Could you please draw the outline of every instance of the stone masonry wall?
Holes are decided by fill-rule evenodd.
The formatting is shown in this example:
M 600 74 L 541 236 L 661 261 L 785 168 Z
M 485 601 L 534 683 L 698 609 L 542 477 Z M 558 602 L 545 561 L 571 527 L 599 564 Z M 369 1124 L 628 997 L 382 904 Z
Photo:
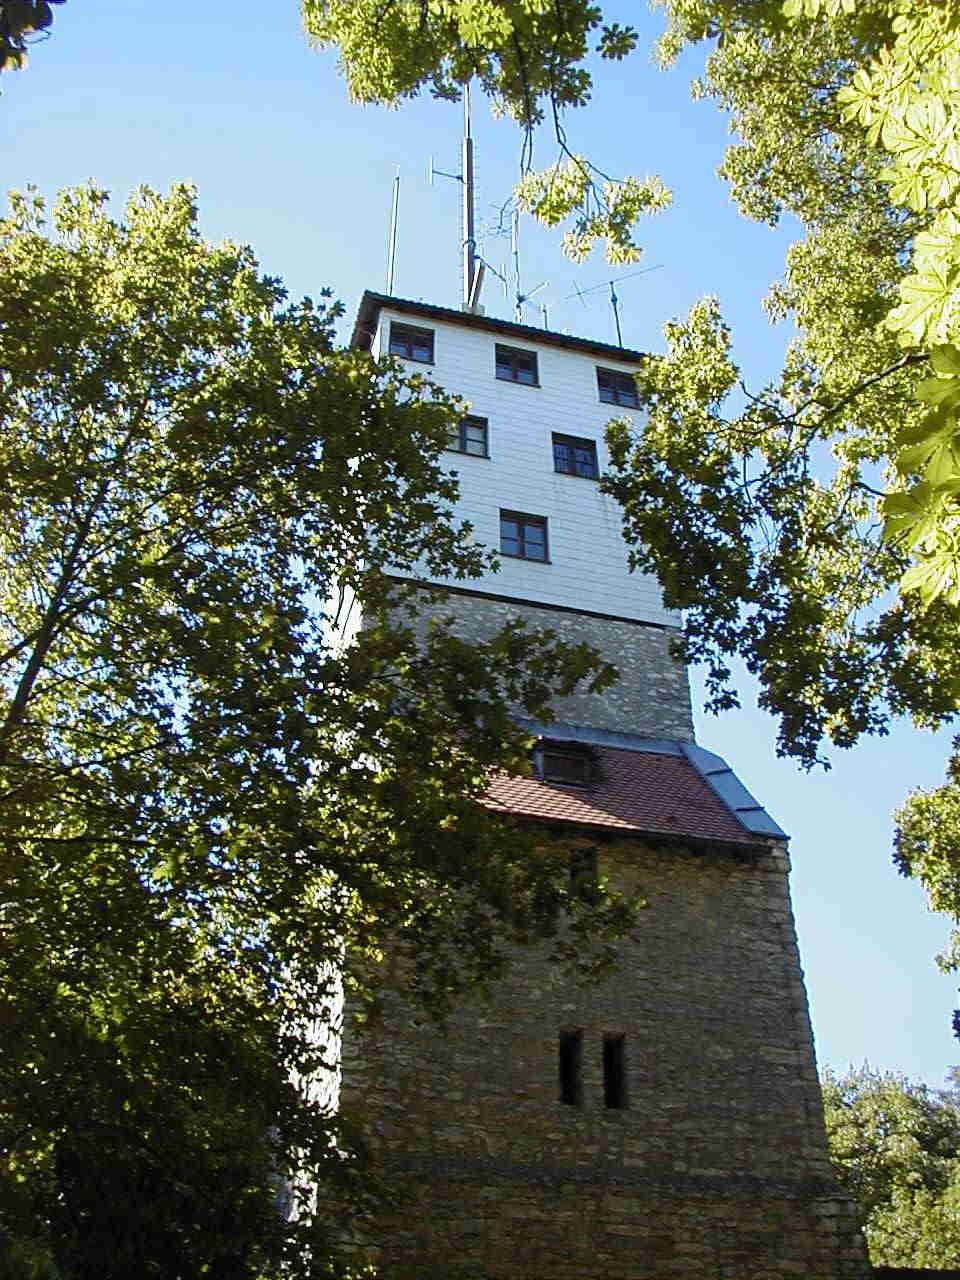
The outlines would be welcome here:
M 420 620 L 420 630 L 425 630 L 431 616 L 456 618 L 456 634 L 467 640 L 486 640 L 508 622 L 520 617 L 528 626 L 549 628 L 567 643 L 589 643 L 618 668 L 619 680 L 603 694 L 580 693 L 553 702 L 557 718 L 570 723 L 650 737 L 693 741 L 693 730 L 688 680 L 683 663 L 671 654 L 671 644 L 679 638 L 674 628 L 645 625 L 468 594 L 449 594 L 441 604 L 426 606 Z
M 365 1119 L 374 1157 L 402 1197 L 395 1213 L 371 1227 L 367 1257 L 379 1263 L 384 1280 L 859 1280 L 869 1274 L 850 1201 L 839 1195 L 830 1171 L 807 1007 L 788 892 L 786 853 L 777 842 L 755 859 L 647 845 L 633 838 L 605 845 L 601 867 L 620 887 L 649 899 L 614 974 L 598 984 L 579 986 L 534 949 L 520 951 L 508 976 L 489 996 L 465 1001 L 443 1033 L 398 1000 L 388 1001 L 382 1022 L 360 1029 L 346 1019 L 342 1106 Z M 583 1032 L 583 1101 L 578 1107 L 559 1101 L 558 1035 L 575 1028 Z M 602 1053 L 603 1035 L 625 1035 L 628 1105 L 621 1110 L 604 1107 Z

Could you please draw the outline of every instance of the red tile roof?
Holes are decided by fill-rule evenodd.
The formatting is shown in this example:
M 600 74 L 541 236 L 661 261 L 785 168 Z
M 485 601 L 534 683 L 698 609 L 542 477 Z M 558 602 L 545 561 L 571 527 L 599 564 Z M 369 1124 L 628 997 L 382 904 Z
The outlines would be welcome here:
M 533 777 L 498 776 L 492 782 L 486 801 L 489 807 L 522 817 L 660 836 L 670 836 L 756 847 L 765 841 L 747 830 L 683 755 L 597 746 L 590 748 L 595 764 L 595 781 L 587 787 L 545 782 Z

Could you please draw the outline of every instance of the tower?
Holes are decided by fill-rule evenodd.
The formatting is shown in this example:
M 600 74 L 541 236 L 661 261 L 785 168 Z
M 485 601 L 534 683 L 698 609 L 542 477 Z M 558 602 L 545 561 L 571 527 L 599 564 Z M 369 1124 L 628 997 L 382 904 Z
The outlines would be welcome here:
M 854 1279 L 868 1273 L 850 1203 L 836 1191 L 827 1153 L 811 1032 L 789 900 L 786 838 L 722 759 L 695 744 L 686 672 L 672 651 L 680 620 L 664 608 L 655 579 L 629 574 L 618 509 L 596 485 L 605 465 L 604 423 L 615 414 L 636 412 L 635 352 L 479 315 L 368 293 L 361 303 L 353 344 L 376 355 L 391 352 L 470 401 L 470 413 L 451 434 L 449 455 L 461 481 L 461 511 L 482 541 L 500 550 L 502 570 L 468 585 L 449 584 L 444 609 L 465 639 L 483 639 L 513 617 L 550 627 L 569 641 L 587 641 L 619 669 L 619 681 L 603 694 L 576 694 L 557 703 L 558 721 L 539 730 L 534 776 L 492 783 L 488 803 L 518 819 L 595 840 L 611 881 L 650 900 L 612 976 L 593 986 L 575 987 L 533 950 L 522 952 L 490 997 L 466 1000 L 442 1035 L 394 1004 L 376 1026 L 362 1030 L 345 1023 L 341 1104 L 367 1116 L 375 1158 L 405 1199 L 371 1236 L 371 1253 L 391 1280 L 660 1280 Z

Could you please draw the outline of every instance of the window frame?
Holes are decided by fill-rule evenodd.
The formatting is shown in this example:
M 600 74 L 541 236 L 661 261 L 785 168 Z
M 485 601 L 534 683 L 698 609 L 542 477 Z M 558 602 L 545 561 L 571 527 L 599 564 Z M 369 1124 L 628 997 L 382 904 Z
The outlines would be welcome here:
M 571 436 L 564 433 L 553 432 L 552 441 L 554 468 L 555 473 L 573 476 L 580 479 L 599 480 L 600 476 L 598 451 L 596 441 L 591 439 Z M 575 451 L 578 449 L 589 452 L 592 458 L 593 473 L 588 475 L 576 469 L 576 462 Z M 573 463 L 572 469 L 558 466 L 557 445 L 565 446 L 570 450 Z
M 400 321 L 391 320 L 388 338 L 388 351 L 391 356 L 429 364 L 435 363 L 435 330 L 413 325 Z M 413 354 L 413 336 L 425 337 L 429 339 L 429 357 L 424 357 Z M 402 333 L 411 335 L 411 340 L 407 342 L 407 351 L 394 351 L 395 334 Z
M 448 451 L 456 452 L 468 457 L 480 457 L 489 459 L 489 422 L 487 418 L 476 415 L 469 414 L 461 417 L 456 425 L 457 433 L 457 444 L 453 442 L 452 427 L 446 447 Z M 466 444 L 467 439 L 466 432 L 468 427 L 483 428 L 483 452 L 477 452 L 467 449 Z
M 544 564 L 550 563 L 548 517 L 505 509 L 500 509 L 499 516 L 500 538 L 499 554 L 514 559 L 520 559 L 528 562 Z M 525 544 L 524 527 L 529 524 L 536 525 L 542 528 L 544 553 L 543 557 L 526 555 L 524 549 Z M 517 540 L 521 548 L 518 552 L 505 551 L 503 547 L 503 525 L 504 519 L 516 521 L 518 525 L 518 535 Z
M 634 376 L 630 373 L 600 366 L 596 366 L 596 370 L 599 401 L 626 408 L 639 409 L 639 393 Z M 604 395 L 604 386 L 601 378 L 607 378 L 611 380 L 610 395 Z M 631 387 L 627 391 L 624 386 L 628 381 Z M 621 397 L 625 395 L 626 399 Z
M 497 380 L 505 381 L 517 385 L 535 387 L 540 387 L 538 351 L 515 347 L 505 344 L 495 343 L 495 375 Z M 532 365 L 532 379 L 528 381 L 517 376 L 518 367 L 517 356 L 523 361 L 530 361 Z M 510 376 L 506 376 L 499 371 L 504 365 L 509 365 L 511 372 Z M 501 353 L 505 355 L 507 359 L 501 359 Z

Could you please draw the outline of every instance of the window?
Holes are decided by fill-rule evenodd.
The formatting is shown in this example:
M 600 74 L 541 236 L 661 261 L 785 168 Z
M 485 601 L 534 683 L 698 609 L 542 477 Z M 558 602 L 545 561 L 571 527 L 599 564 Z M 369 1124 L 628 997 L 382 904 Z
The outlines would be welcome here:
M 434 334 L 433 330 L 418 328 L 404 324 L 392 323 L 390 330 L 390 354 L 413 360 L 432 363 L 434 359 Z
M 541 757 L 542 762 L 541 767 L 543 781 L 580 786 L 586 786 L 590 784 L 592 773 L 590 756 L 585 753 L 559 751 L 551 748 L 544 748 Z
M 535 352 L 505 346 L 496 344 L 496 379 L 521 383 L 527 385 L 538 385 L 537 356 Z
M 627 1106 L 625 1047 L 625 1036 L 620 1035 L 603 1035 L 604 1104 L 609 1109 L 621 1109 Z
M 500 552 L 505 555 L 544 562 L 548 560 L 547 547 L 547 523 L 546 518 L 505 511 L 500 511 Z
M 553 433 L 553 446 L 554 466 L 556 472 L 594 479 L 598 477 L 597 449 L 594 441 Z
M 620 371 L 597 368 L 597 376 L 599 397 L 601 401 L 627 407 L 637 408 L 639 401 L 637 385 L 633 375 Z
M 448 449 L 475 456 L 488 457 L 488 419 L 474 416 L 466 416 L 450 428 Z
M 559 1035 L 559 1099 L 563 1104 L 579 1107 L 582 1103 L 582 1030 L 562 1030 Z

